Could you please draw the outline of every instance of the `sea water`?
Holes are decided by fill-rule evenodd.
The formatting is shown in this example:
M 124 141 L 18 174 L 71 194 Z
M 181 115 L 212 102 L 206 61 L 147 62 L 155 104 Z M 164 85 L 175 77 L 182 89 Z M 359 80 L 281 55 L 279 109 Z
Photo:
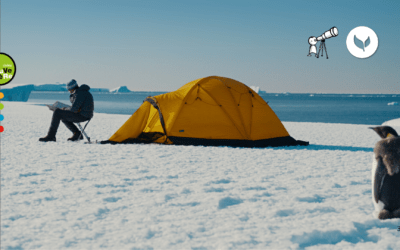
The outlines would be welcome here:
M 269 105 L 280 119 L 281 121 L 302 122 L 344 123 L 353 124 L 360 124 L 379 125 L 386 121 L 393 119 L 400 118 L 400 105 L 392 105 L 400 102 L 400 95 L 360 94 L 292 94 L 261 93 L 260 95 Z M 108 93 L 94 92 L 93 95 L 95 103 L 95 112 L 101 113 L 118 114 L 133 114 L 140 106 L 146 97 L 159 95 L 165 92 L 142 92 L 120 93 Z M 39 105 L 50 104 L 59 101 L 69 104 L 69 92 L 31 92 L 28 102 Z

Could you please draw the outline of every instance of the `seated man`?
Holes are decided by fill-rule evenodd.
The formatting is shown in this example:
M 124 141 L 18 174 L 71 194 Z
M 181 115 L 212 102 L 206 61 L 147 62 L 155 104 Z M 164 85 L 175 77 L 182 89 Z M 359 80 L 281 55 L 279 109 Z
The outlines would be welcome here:
M 72 108 L 60 109 L 56 109 L 53 114 L 51 124 L 47 136 L 39 139 L 39 141 L 47 142 L 50 141 L 56 141 L 56 134 L 61 120 L 66 126 L 73 134 L 73 136 L 67 140 L 75 141 L 79 139 L 84 139 L 79 130 L 74 123 L 79 122 L 87 121 L 93 117 L 94 103 L 92 94 L 89 92 L 90 86 L 83 84 L 80 88 L 75 80 L 71 80 L 67 85 L 67 88 L 71 94 L 70 96 L 70 100 L 72 104 Z

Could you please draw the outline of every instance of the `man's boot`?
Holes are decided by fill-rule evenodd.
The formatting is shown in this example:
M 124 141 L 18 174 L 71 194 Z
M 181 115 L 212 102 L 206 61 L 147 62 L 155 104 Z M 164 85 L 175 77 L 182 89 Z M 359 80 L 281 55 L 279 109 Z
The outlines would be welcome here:
M 39 141 L 45 142 L 52 141 L 56 141 L 56 138 L 57 128 L 51 124 L 51 125 L 48 132 L 47 136 L 44 137 L 39 139 Z
M 39 139 L 39 141 L 45 142 L 54 141 L 55 142 L 56 141 L 56 137 L 54 136 L 48 135 L 44 137 Z
M 68 141 L 72 141 L 83 140 L 83 137 L 80 131 L 76 132 L 74 132 L 73 136 L 69 138 L 68 137 Z

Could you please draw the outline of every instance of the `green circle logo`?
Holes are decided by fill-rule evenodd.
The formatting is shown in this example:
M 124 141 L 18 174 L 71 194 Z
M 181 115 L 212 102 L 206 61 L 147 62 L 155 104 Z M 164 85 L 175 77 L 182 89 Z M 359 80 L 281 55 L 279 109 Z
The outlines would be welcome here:
M 8 55 L 4 53 L 0 53 L 0 86 L 3 85 L 8 84 L 14 77 L 16 73 L 16 66 L 14 60 Z

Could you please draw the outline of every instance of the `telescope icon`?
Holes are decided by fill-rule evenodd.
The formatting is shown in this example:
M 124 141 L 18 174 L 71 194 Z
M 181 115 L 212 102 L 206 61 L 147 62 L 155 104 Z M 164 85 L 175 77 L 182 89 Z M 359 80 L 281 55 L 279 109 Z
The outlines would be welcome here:
M 320 52 L 321 52 L 321 56 L 323 56 L 323 51 L 325 48 L 326 55 L 326 59 L 328 59 L 327 48 L 326 50 L 325 40 L 330 38 L 332 37 L 336 37 L 338 34 L 338 30 L 336 27 L 332 27 L 332 28 L 325 32 L 320 36 L 319 37 L 315 37 L 313 36 L 309 37 L 308 42 L 310 45 L 309 54 L 306 56 L 311 56 L 313 52 L 318 59 L 319 57 Z M 319 49 L 317 54 L 317 52 L 316 43 L 317 45 L 318 41 L 322 41 L 320 43 Z

